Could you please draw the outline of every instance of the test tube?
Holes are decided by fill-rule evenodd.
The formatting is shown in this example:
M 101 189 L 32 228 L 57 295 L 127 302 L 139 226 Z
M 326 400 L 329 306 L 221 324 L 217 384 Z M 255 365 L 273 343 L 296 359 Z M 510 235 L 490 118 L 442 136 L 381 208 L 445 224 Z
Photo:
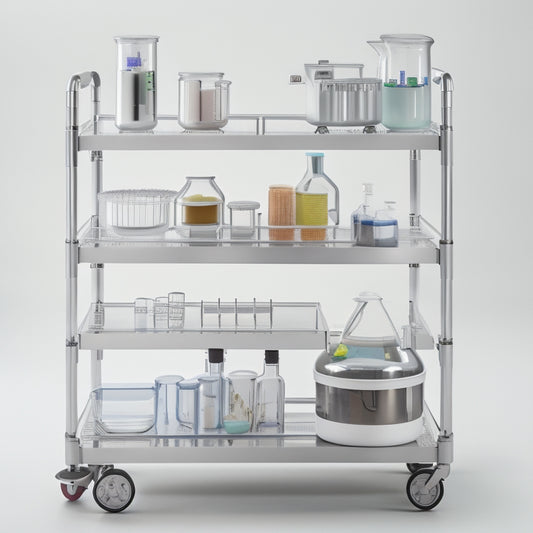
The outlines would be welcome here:
M 182 292 L 172 292 L 168 294 L 168 329 L 176 329 L 183 328 L 184 324 L 185 300 L 185 294 Z
M 154 300 L 149 298 L 137 298 L 134 303 L 135 330 L 142 331 L 149 330 L 154 328 Z
M 157 297 L 155 300 L 154 309 L 154 313 L 155 329 L 168 329 L 169 325 L 169 301 L 168 297 L 164 296 L 162 297 Z

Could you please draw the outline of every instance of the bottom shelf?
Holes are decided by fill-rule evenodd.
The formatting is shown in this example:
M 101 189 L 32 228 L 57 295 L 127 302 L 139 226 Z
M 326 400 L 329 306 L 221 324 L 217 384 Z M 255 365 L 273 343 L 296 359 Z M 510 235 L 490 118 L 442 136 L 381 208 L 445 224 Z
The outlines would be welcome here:
M 238 435 L 218 434 L 169 436 L 157 435 L 153 431 L 142 434 L 119 435 L 99 434 L 89 405 L 82 414 L 78 431 L 80 464 L 141 463 L 178 463 L 182 462 L 201 463 L 267 463 L 271 462 L 318 463 L 355 463 L 370 462 L 431 463 L 437 461 L 437 447 L 438 427 L 427 405 L 424 409 L 424 433 L 415 441 L 403 445 L 386 447 L 360 447 L 342 446 L 329 443 L 316 436 L 314 414 L 309 412 L 290 412 L 286 414 L 285 431 L 283 435 L 244 434 Z

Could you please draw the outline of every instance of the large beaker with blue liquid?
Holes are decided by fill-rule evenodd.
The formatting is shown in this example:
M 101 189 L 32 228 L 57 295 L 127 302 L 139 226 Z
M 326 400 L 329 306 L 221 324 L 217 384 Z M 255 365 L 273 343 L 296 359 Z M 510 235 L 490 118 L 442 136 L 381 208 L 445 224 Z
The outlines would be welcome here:
M 380 70 L 383 82 L 382 101 L 382 122 L 384 126 L 393 131 L 421 131 L 429 128 L 431 124 L 431 68 L 430 49 L 434 41 L 431 37 L 415 34 L 388 34 L 380 36 L 381 42 L 374 41 L 368 41 L 380 56 Z

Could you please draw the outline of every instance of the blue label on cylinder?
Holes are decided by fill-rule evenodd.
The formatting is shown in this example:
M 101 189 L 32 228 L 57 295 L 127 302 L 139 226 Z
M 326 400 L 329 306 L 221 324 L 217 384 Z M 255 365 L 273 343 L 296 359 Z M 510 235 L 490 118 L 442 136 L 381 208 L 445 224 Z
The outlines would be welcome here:
M 400 84 L 401 86 L 405 86 L 406 84 L 406 75 L 404 70 L 400 71 Z
M 135 56 L 133 57 L 127 57 L 127 66 L 128 68 L 141 67 L 141 59 L 139 56 Z

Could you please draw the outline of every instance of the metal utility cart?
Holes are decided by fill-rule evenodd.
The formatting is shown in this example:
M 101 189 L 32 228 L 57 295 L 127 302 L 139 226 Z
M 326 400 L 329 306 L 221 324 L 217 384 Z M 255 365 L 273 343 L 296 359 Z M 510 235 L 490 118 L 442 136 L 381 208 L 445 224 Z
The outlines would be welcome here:
M 113 468 L 115 463 L 215 462 L 384 463 L 406 463 L 412 474 L 407 483 L 407 494 L 411 502 L 423 511 L 435 507 L 443 497 L 443 480 L 449 475 L 453 454 L 452 411 L 452 249 L 452 76 L 439 70 L 433 81 L 441 86 L 442 123 L 423 133 L 392 133 L 378 127 L 375 133 L 356 131 L 321 134 L 313 132 L 269 133 L 267 125 L 275 120 L 277 126 L 303 120 L 303 116 L 233 115 L 229 124 L 252 120 L 256 130 L 249 133 L 227 131 L 222 135 L 180 133 L 176 117 L 162 116 L 154 133 L 118 134 L 112 116 L 99 114 L 100 78 L 96 72 L 86 72 L 72 76 L 67 87 L 66 159 L 67 222 L 66 227 L 66 469 L 57 474 L 64 495 L 70 500 L 78 499 L 93 480 L 96 503 L 108 511 L 122 511 L 134 497 L 134 483 L 126 472 Z M 103 285 L 104 263 L 219 263 L 338 264 L 406 264 L 409 269 L 409 324 L 404 330 L 404 342 L 413 349 L 434 349 L 434 342 L 418 309 L 420 264 L 440 264 L 441 284 L 441 330 L 437 344 L 441 371 L 440 422 L 436 422 L 426 405 L 424 412 L 424 434 L 414 442 L 394 447 L 354 447 L 329 444 L 316 436 L 313 413 L 287 413 L 283 435 L 157 435 L 154 430 L 141 434 L 107 434 L 97 427 L 90 404 L 78 417 L 78 363 L 79 349 L 91 351 L 91 385 L 95 388 L 101 385 L 101 365 L 105 349 L 181 349 L 206 348 L 215 340 L 219 348 L 325 349 L 331 336 L 318 303 L 285 304 L 249 302 L 255 322 L 245 332 L 238 328 L 239 302 L 188 303 L 186 331 L 161 333 L 135 332 L 127 318 L 132 304 L 104 303 Z M 270 245 L 264 233 L 249 243 L 235 245 L 222 230 L 215 240 L 199 246 L 168 231 L 160 241 L 117 239 L 98 225 L 98 194 L 102 189 L 103 151 L 108 150 L 406 150 L 410 158 L 410 228 L 401 234 L 398 248 L 355 247 L 341 227 L 323 245 L 301 242 L 290 246 Z M 422 149 L 441 151 L 442 189 L 441 232 L 437 232 L 420 214 L 420 158 Z M 78 152 L 89 152 L 92 166 L 92 217 L 78 232 L 77 195 Z M 78 265 L 89 264 L 92 274 L 92 306 L 78 330 Z M 91 88 L 92 118 L 81 126 L 78 121 L 78 100 L 81 89 Z M 203 322 L 210 305 L 218 315 L 219 325 L 211 329 Z M 97 332 L 90 326 L 97 312 L 105 312 L 105 326 Z M 265 326 L 257 328 L 258 309 L 266 307 L 270 318 Z M 315 398 L 292 398 L 286 404 L 313 404 Z M 221 319 L 235 313 L 235 324 L 221 327 Z M 293 306 L 285 316 L 284 305 Z M 113 498 L 119 490 L 122 497 Z

